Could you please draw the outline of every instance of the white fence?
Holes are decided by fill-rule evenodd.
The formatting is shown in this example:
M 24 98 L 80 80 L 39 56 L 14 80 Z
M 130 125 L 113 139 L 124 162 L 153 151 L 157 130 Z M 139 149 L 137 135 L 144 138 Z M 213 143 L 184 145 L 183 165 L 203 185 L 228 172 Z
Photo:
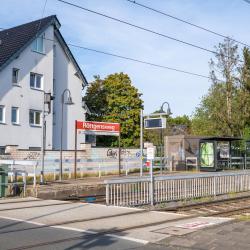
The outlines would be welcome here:
M 95 175 L 101 177 L 109 174 L 112 172 L 119 172 L 119 163 L 111 160 L 103 159 L 98 159 L 98 161 L 92 160 L 91 161 L 83 160 L 77 162 L 77 176 L 82 178 L 86 175 Z M 33 181 L 33 185 L 36 186 L 36 177 L 41 175 L 42 168 L 40 160 L 0 160 L 0 164 L 5 164 L 9 166 L 9 175 L 12 182 L 13 180 L 13 171 L 19 175 L 24 175 L 24 172 L 27 177 L 32 177 Z M 53 180 L 57 180 L 60 173 L 60 162 L 52 160 L 46 162 L 44 169 L 45 180 L 47 179 L 47 175 L 50 175 L 52 175 Z M 120 170 L 127 176 L 131 172 L 132 172 L 136 169 L 140 169 L 140 162 L 133 159 L 124 159 L 121 161 Z M 63 178 L 69 179 L 74 177 L 74 160 L 67 161 L 63 160 L 63 165 L 62 172 L 68 176 Z M 50 181 L 52 177 L 50 176 Z
M 248 191 L 250 190 L 250 171 L 242 171 L 226 173 L 213 173 L 185 175 L 168 176 L 154 177 L 152 183 L 149 177 L 140 178 L 132 178 L 121 180 L 105 180 L 106 188 L 106 205 L 125 206 L 135 206 L 139 205 L 165 202 L 172 201 L 185 200 L 194 198 L 198 198 L 239 192 Z

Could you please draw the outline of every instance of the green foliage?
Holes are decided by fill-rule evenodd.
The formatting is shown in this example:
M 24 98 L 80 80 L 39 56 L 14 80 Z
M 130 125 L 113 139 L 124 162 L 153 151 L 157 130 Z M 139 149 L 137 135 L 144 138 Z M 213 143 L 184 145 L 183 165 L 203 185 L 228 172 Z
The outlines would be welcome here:
M 233 136 L 248 137 L 250 134 L 250 68 L 250 54 L 249 50 L 245 48 L 243 51 L 243 59 L 244 63 L 242 65 L 238 52 L 238 48 L 231 39 L 225 39 L 224 43 L 220 43 L 217 49 L 216 62 L 211 60 L 210 64 L 211 68 L 211 75 L 213 79 L 213 83 L 208 92 L 202 99 L 201 103 L 196 109 L 192 117 L 192 130 L 193 134 L 210 136 L 214 135 L 221 136 Z M 220 80 L 216 75 L 216 73 L 220 75 Z
M 88 88 L 84 99 L 93 114 L 88 117 L 88 120 L 93 120 L 109 122 L 116 122 L 121 123 L 121 146 L 128 147 L 139 146 L 140 126 L 140 111 L 143 107 L 143 103 L 141 99 L 141 95 L 138 91 L 132 84 L 131 80 L 127 74 L 121 73 L 116 73 L 108 76 L 103 80 L 98 76 L 95 77 L 95 81 L 90 84 Z M 98 142 L 104 146 L 117 146 L 117 139 L 110 137 L 100 137 Z
M 95 80 L 88 86 L 86 93 L 83 99 L 85 99 L 84 100 L 91 111 L 91 115 L 89 115 L 88 119 L 92 121 L 102 121 L 107 109 L 107 95 L 106 90 L 104 87 L 103 80 L 99 78 L 101 77 L 99 76 L 94 76 Z

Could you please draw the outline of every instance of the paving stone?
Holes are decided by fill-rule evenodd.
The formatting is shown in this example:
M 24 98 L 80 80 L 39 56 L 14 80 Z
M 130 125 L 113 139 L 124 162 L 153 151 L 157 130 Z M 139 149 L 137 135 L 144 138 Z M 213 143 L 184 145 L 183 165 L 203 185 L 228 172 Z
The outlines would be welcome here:
M 180 235 L 184 235 L 195 231 L 191 229 L 180 228 L 176 227 L 167 227 L 165 228 L 164 228 L 154 231 L 156 233 L 166 234 L 180 236 Z
M 245 229 L 242 227 L 241 228 L 239 227 L 235 228 L 234 227 L 232 231 L 235 232 L 244 232 Z
M 222 235 L 226 235 L 231 232 L 229 231 L 223 230 L 219 230 L 221 231 L 217 232 L 217 234 Z
M 195 241 L 190 239 L 181 238 L 178 238 L 174 239 L 172 242 L 171 240 L 171 245 L 181 246 L 186 247 L 192 247 L 195 243 Z
M 178 238 L 174 238 L 174 236 L 170 237 L 167 242 L 165 242 L 167 246 L 186 247 L 191 249 L 210 250 L 250 250 L 250 223 L 243 221 L 233 221 L 230 223 L 223 224 L 215 227 L 209 228 L 205 228 L 189 234 L 178 236 Z M 164 243 L 164 239 L 162 242 Z

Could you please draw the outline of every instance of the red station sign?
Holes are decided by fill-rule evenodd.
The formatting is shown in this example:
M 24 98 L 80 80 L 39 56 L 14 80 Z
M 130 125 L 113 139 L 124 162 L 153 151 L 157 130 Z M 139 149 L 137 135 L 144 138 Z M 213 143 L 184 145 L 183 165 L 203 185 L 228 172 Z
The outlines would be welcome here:
M 79 134 L 83 133 L 86 134 L 104 135 L 108 135 L 119 136 L 120 132 L 120 124 L 118 123 L 101 122 L 87 121 L 76 121 L 76 129 L 77 129 Z

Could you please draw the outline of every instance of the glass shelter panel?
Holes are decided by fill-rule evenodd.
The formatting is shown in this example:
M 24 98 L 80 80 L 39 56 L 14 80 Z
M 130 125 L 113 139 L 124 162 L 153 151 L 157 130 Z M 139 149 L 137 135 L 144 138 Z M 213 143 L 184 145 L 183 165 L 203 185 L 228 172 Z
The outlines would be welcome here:
M 214 146 L 212 142 L 202 142 L 200 145 L 200 161 L 201 167 L 210 168 L 214 168 Z

